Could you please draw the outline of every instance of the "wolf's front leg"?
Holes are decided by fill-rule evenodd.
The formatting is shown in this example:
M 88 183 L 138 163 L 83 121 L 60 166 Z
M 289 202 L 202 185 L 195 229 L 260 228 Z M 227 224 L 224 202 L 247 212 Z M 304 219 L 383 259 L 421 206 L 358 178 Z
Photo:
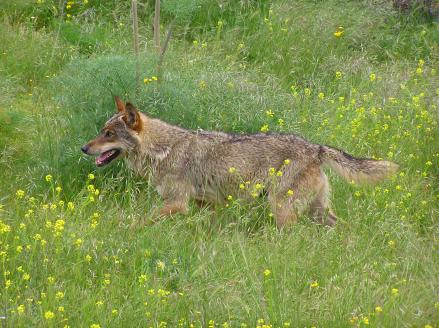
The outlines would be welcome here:
M 187 214 L 188 212 L 188 203 L 185 201 L 165 201 L 164 205 L 156 211 L 158 212 L 153 214 L 153 219 L 158 218 L 159 219 L 163 217 L 176 214 Z
M 143 219 L 144 220 L 134 222 L 131 226 L 131 228 L 137 229 L 145 226 L 154 224 L 167 217 L 172 215 L 181 214 L 187 214 L 189 209 L 188 202 L 180 200 L 165 200 L 162 207 L 158 207 L 153 210 L 151 215 L 147 218 Z
M 137 228 L 156 223 L 166 217 L 177 214 L 187 214 L 189 209 L 189 201 L 192 189 L 190 184 L 179 176 L 173 174 L 169 174 L 157 181 L 156 187 L 158 192 L 163 199 L 163 206 L 155 208 L 152 212 L 149 217 L 135 224 L 136 228 Z
M 167 217 L 172 215 L 179 214 L 188 214 L 188 204 L 180 201 L 173 201 L 171 202 L 165 202 L 163 206 L 156 208 L 152 211 L 151 215 L 144 219 L 139 221 L 134 222 L 131 227 L 135 229 L 141 228 L 146 226 L 154 224 Z

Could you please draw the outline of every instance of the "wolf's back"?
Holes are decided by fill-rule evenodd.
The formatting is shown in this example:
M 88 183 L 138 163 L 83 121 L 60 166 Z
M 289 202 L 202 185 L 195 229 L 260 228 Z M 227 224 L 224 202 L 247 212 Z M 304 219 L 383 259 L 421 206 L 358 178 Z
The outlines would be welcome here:
M 320 146 L 319 152 L 319 156 L 323 164 L 326 164 L 347 180 L 365 184 L 378 182 L 394 174 L 398 171 L 399 167 L 397 164 L 389 161 L 358 158 L 352 156 L 341 150 L 327 146 Z

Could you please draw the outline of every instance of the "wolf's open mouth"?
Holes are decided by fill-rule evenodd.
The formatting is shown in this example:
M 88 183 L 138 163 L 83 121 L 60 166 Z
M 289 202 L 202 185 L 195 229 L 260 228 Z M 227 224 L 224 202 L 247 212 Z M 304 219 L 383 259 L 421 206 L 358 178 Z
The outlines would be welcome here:
M 100 167 L 108 164 L 113 160 L 117 158 L 120 155 L 121 151 L 120 149 L 114 149 L 104 152 L 97 157 L 95 161 L 96 165 Z

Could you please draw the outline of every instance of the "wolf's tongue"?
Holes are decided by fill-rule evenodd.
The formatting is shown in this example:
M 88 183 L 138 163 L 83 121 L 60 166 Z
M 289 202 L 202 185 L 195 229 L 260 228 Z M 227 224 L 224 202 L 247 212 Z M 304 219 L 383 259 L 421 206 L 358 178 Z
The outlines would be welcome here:
M 115 150 L 111 150 L 106 152 L 105 152 L 100 155 L 100 156 L 96 158 L 95 163 L 97 164 L 101 164 L 107 159 L 111 156 L 113 155 L 114 151 Z

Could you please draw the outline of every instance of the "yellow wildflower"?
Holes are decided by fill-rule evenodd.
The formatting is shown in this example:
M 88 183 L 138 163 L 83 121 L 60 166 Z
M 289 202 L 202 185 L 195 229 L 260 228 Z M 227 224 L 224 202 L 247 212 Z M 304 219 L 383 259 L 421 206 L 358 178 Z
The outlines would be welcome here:
M 138 282 L 142 284 L 144 284 L 148 279 L 147 275 L 145 274 L 141 274 L 138 279 Z
M 333 33 L 335 37 L 341 37 L 343 35 L 344 31 L 336 31 Z
M 357 316 L 353 316 L 349 321 L 351 324 L 355 324 L 355 323 L 358 319 L 358 317 Z
M 256 183 L 255 185 L 255 189 L 258 190 L 262 189 L 264 186 L 260 183 Z
M 22 304 L 18 306 L 17 309 L 18 314 L 20 314 L 20 315 L 24 313 L 25 311 L 25 306 Z
M 48 320 L 52 319 L 56 316 L 55 315 L 52 311 L 46 311 L 44 315 L 45 319 Z
M 61 219 L 57 219 L 54 226 L 55 234 L 59 235 L 64 229 L 65 221 Z
M 156 264 L 157 268 L 161 270 L 162 272 L 165 268 L 165 263 L 163 261 L 159 260 L 158 260 Z
M 22 199 L 24 196 L 25 195 L 25 191 L 24 191 L 20 189 L 16 191 L 16 195 L 18 199 Z

